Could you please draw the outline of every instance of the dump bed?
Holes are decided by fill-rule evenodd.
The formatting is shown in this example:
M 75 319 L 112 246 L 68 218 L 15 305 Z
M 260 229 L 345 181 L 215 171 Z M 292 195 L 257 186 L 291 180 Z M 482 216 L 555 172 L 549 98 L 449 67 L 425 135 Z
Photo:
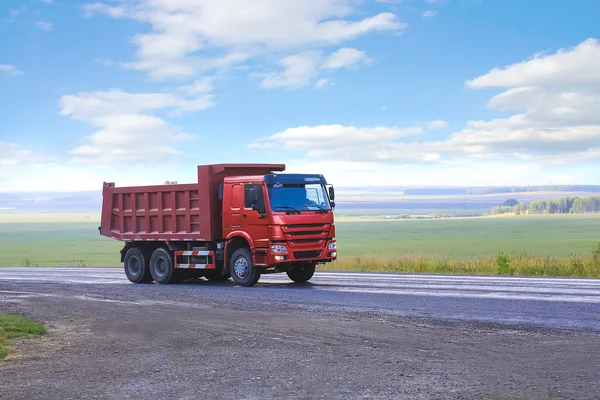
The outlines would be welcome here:
M 227 176 L 263 175 L 272 172 L 285 170 L 285 164 L 216 164 L 198 166 L 198 182 L 193 184 L 177 184 L 131 187 L 116 187 L 114 183 L 104 183 L 102 211 L 100 231 L 101 235 L 124 241 L 211 241 L 221 238 L 222 223 L 221 218 L 222 205 L 219 196 L 219 186 Z

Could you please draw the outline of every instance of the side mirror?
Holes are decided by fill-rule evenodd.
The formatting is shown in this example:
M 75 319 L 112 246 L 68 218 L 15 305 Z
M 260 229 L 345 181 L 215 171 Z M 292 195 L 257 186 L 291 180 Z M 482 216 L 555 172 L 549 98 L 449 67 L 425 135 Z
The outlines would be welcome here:
M 329 189 L 329 197 L 331 201 L 335 200 L 335 194 L 333 186 L 330 186 Z
M 258 190 L 260 190 L 256 187 L 254 187 L 250 189 L 250 197 L 252 208 L 252 210 L 256 211 L 260 214 L 262 215 L 266 213 L 264 202 L 261 202 L 259 198 L 259 194 Z

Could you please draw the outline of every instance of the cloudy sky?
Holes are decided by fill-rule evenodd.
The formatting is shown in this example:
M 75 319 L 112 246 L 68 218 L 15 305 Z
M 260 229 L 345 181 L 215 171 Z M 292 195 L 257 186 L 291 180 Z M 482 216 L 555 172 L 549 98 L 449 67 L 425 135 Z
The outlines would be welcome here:
M 85 190 L 101 188 L 103 181 L 114 181 L 119 185 L 163 183 L 166 179 L 193 183 L 197 164 L 245 162 L 286 163 L 290 172 L 323 173 L 334 185 L 479 185 L 600 183 L 600 31 L 597 20 L 600 10 L 599 1 L 529 0 L 187 0 L 1 0 L 0 11 L 0 191 L 31 190 Z

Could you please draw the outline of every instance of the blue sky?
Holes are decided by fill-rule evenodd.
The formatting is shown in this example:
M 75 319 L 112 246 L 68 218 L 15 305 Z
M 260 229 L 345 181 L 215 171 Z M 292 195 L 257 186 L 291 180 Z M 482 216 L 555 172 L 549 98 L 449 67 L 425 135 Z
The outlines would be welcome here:
M 596 16 L 600 14 L 600 3 L 594 1 L 384 0 L 255 0 L 251 9 L 244 0 L 110 0 L 104 1 L 2 0 L 0 14 L 0 191 L 31 190 L 87 190 L 101 188 L 102 181 L 115 181 L 119 185 L 162 183 L 167 179 L 193 183 L 197 164 L 231 162 L 285 162 L 291 172 L 323 173 L 336 185 L 491 185 L 567 183 L 600 184 L 600 42 Z

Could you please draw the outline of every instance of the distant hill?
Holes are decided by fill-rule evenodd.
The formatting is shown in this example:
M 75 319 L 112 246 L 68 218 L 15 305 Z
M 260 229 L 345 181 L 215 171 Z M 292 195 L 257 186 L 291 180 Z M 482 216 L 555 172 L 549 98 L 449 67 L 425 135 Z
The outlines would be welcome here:
M 512 193 L 541 192 L 568 192 L 572 193 L 577 192 L 600 192 L 600 185 L 544 185 L 540 186 L 517 186 L 495 187 L 486 187 L 468 188 L 468 194 L 475 195 L 491 194 Z
M 586 193 L 600 193 L 600 185 L 541 185 L 537 186 L 501 186 L 479 187 L 471 187 L 467 186 L 461 187 L 402 187 L 403 186 L 387 187 L 382 186 L 364 187 L 357 186 L 349 187 L 340 187 L 338 191 L 345 192 L 382 193 L 394 193 L 406 196 L 453 196 L 476 195 L 498 194 L 509 193 L 522 193 L 545 192 L 575 193 L 579 192 Z
M 63 193 L 49 192 L 0 192 L 0 212 L 29 213 L 51 213 L 55 212 L 62 213 L 99 213 L 101 208 L 102 198 L 100 191 L 86 191 L 82 192 L 67 192 Z

